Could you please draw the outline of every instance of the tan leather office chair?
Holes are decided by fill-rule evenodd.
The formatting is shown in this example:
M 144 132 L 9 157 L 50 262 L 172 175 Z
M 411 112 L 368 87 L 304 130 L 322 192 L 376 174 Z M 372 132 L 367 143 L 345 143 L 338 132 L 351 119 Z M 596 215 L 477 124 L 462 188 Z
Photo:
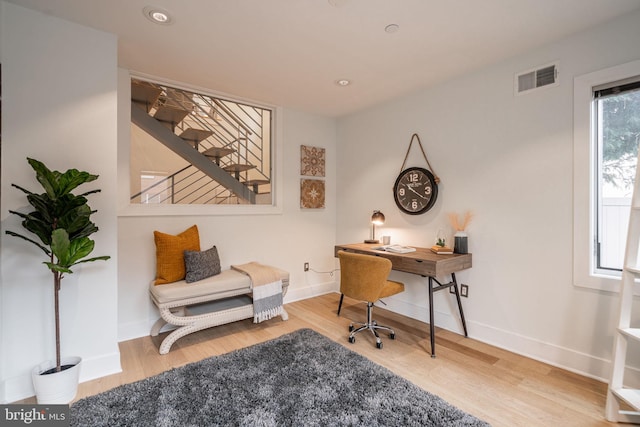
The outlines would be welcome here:
M 351 298 L 367 302 L 367 321 L 355 329 L 353 322 L 349 327 L 349 342 L 354 343 L 356 334 L 361 331 L 368 330 L 375 336 L 377 348 L 382 349 L 382 342 L 377 331 L 382 330 L 388 331 L 391 339 L 395 339 L 395 333 L 391 328 L 379 325 L 372 318 L 372 310 L 375 302 L 382 298 L 390 296 L 404 291 L 404 284 L 396 281 L 391 281 L 387 279 L 392 267 L 391 261 L 385 258 L 341 251 L 337 253 L 340 261 L 341 275 L 340 292 Z

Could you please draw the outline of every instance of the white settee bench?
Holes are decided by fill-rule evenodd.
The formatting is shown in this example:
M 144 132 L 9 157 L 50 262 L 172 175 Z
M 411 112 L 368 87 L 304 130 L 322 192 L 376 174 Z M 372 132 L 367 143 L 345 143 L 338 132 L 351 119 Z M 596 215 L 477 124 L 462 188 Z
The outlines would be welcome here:
M 162 342 L 159 349 L 160 354 L 167 354 L 175 341 L 187 335 L 201 330 L 220 325 L 254 317 L 251 280 L 249 276 L 233 269 L 223 270 L 220 274 L 196 282 L 188 283 L 184 280 L 168 284 L 156 285 L 152 281 L 149 290 L 151 298 L 160 311 L 161 318 L 152 326 L 150 336 L 157 336 L 166 324 L 177 326 Z M 289 283 L 289 272 L 272 267 L 279 275 L 282 282 L 282 295 L 286 295 Z M 283 307 L 281 316 L 282 320 L 287 320 L 288 316 Z

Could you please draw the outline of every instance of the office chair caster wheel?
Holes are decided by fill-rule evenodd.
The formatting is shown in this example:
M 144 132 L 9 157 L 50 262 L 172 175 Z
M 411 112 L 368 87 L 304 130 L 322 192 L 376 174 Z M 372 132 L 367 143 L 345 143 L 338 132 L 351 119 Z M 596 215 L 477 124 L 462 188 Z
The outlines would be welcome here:
M 389 336 L 390 339 L 394 340 L 395 338 L 395 333 L 390 333 Z
M 355 344 L 355 337 L 350 336 L 348 339 L 349 343 L 353 344 L 354 342 Z
M 378 349 L 382 349 L 383 345 L 382 342 L 378 342 L 377 341 L 376 346 Z
M 354 325 L 352 324 L 350 325 L 349 326 L 349 332 L 352 332 L 354 329 Z

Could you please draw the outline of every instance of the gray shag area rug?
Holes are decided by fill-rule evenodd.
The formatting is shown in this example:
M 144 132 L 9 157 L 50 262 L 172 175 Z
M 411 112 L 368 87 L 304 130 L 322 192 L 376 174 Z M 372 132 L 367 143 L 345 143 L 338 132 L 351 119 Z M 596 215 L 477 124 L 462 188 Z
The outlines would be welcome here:
M 176 368 L 158 375 L 80 400 L 71 406 L 71 426 L 258 426 L 488 426 L 488 424 L 462 411 L 362 356 L 309 329 L 302 329 L 273 340 Z

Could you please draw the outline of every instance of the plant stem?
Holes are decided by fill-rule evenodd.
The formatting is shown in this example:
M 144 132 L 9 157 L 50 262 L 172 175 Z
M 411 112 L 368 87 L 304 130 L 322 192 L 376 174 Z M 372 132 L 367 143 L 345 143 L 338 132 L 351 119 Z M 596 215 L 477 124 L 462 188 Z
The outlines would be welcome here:
M 56 372 L 60 372 L 61 370 L 60 340 L 60 330 L 59 307 L 59 296 L 61 277 L 61 273 L 56 271 L 53 272 L 54 278 L 54 295 L 55 317 L 55 325 L 56 347 Z

